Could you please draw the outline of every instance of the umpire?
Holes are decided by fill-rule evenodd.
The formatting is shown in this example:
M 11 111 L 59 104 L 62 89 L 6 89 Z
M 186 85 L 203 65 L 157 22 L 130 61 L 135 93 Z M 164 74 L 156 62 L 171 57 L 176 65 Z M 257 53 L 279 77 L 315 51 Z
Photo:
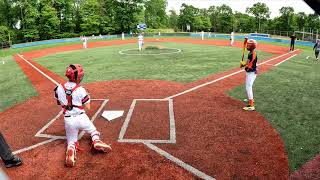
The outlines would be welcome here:
M 6 168 L 8 168 L 21 165 L 22 163 L 22 159 L 14 155 L 13 154 L 10 148 L 1 132 L 0 133 L 0 156 L 5 165 Z
M 294 49 L 294 48 L 296 37 L 294 32 L 290 37 L 291 41 L 290 47 L 290 51 L 293 51 Z

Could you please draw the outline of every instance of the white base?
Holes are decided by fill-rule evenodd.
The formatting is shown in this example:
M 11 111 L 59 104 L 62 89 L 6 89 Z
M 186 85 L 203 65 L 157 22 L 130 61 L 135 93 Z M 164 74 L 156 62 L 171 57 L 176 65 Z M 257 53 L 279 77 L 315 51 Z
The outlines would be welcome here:
M 111 121 L 122 116 L 123 116 L 124 112 L 125 111 L 105 111 L 102 113 L 102 117 L 103 117 L 109 121 Z

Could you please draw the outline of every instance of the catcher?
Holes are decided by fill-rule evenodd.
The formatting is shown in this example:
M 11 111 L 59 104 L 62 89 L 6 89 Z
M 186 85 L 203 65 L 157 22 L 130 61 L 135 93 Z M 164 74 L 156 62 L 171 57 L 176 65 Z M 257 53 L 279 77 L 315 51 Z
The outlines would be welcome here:
M 67 140 L 67 146 L 66 157 L 65 162 L 67 167 L 71 167 L 75 165 L 76 152 L 78 149 L 78 136 L 79 130 L 83 130 L 91 135 L 92 143 L 92 148 L 97 151 L 102 152 L 111 152 L 111 146 L 102 142 L 100 139 L 100 133 L 96 129 L 96 128 L 85 113 L 85 109 L 90 109 L 90 98 L 86 91 L 80 84 L 84 76 L 84 71 L 81 65 L 77 64 L 73 64 L 67 67 L 66 73 L 66 77 L 70 80 L 63 84 L 59 84 L 55 89 L 55 98 L 57 101 L 58 105 L 61 105 L 63 110 L 65 127 Z
M 247 42 L 246 47 L 249 52 L 248 57 L 248 59 L 245 63 L 245 61 L 241 61 L 241 66 L 239 67 L 245 67 L 246 75 L 246 92 L 248 99 L 245 99 L 245 101 L 248 101 L 248 105 L 245 107 L 243 107 L 243 110 L 249 111 L 253 111 L 255 110 L 253 94 L 253 90 L 252 87 L 257 75 L 257 62 L 258 58 L 255 50 L 257 45 L 257 43 L 255 40 L 251 39 L 250 38 Z

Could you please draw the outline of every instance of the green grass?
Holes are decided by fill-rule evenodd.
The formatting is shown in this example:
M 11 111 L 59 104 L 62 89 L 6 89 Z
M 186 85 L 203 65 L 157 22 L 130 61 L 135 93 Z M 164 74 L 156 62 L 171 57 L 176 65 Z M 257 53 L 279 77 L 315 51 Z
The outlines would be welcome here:
M 4 111 L 7 108 L 32 97 L 37 95 L 36 91 L 35 90 L 16 62 L 14 61 L 12 57 L 3 57 L 5 58 L 0 58 L 0 78 L 1 76 L 0 82 L 1 86 L 0 87 L 0 112 Z M 4 65 L 2 61 L 6 62 L 5 63 Z
M 118 53 L 118 51 L 137 47 L 136 43 L 132 44 L 105 47 L 67 52 L 46 56 L 35 60 L 40 63 L 40 64 L 64 77 L 65 69 L 69 64 L 76 63 L 82 64 L 86 72 L 84 82 L 89 82 L 113 80 L 128 79 L 146 79 L 175 81 L 185 83 L 201 79 L 209 75 L 225 71 L 234 67 L 238 67 L 241 56 L 241 48 L 188 44 L 166 43 L 158 43 L 146 43 L 146 45 L 160 45 L 169 48 L 178 48 L 182 50 L 182 53 L 157 55 L 146 55 L 142 56 L 136 55 L 123 55 Z M 264 59 L 271 56 L 271 54 L 259 52 L 259 58 Z
M 292 172 L 297 169 L 307 161 L 311 159 L 320 151 L 320 129 L 320 107 L 319 103 L 320 91 L 320 63 L 313 60 L 305 60 L 306 56 L 313 56 L 313 51 L 307 50 L 268 72 L 258 76 L 254 84 L 254 94 L 257 111 L 261 113 L 272 125 L 279 133 L 284 141 L 289 160 L 289 165 Z M 240 100 L 245 98 L 244 85 L 237 87 L 229 92 L 230 95 Z

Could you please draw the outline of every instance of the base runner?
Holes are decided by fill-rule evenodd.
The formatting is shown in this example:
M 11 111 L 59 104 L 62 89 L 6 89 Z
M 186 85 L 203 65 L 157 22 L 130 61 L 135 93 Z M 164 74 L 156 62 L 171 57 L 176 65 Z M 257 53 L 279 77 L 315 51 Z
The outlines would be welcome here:
M 92 143 L 92 148 L 97 151 L 102 152 L 111 152 L 111 146 L 102 142 L 100 139 L 100 133 L 96 129 L 96 128 L 85 113 L 85 109 L 90 109 L 90 98 L 86 91 L 80 84 L 84 76 L 84 71 L 81 65 L 77 64 L 73 64 L 67 67 L 66 73 L 66 77 L 70 80 L 63 84 L 59 84 L 55 89 L 55 98 L 57 101 L 58 105 L 61 105 L 63 110 L 65 127 L 66 132 L 67 142 L 66 161 L 65 159 L 66 166 L 70 167 L 74 166 L 76 157 L 76 152 L 79 148 L 78 147 L 78 136 L 79 130 L 83 130 L 91 135 Z
M 249 52 L 247 61 L 243 63 L 241 67 L 245 67 L 246 75 L 246 83 L 245 81 L 246 87 L 246 92 L 248 99 L 244 101 L 248 101 L 248 105 L 245 107 L 243 107 L 243 110 L 249 111 L 253 111 L 255 110 L 253 94 L 253 84 L 256 78 L 257 74 L 257 62 L 258 58 L 255 49 L 257 45 L 257 43 L 255 40 L 251 39 L 249 39 L 247 43 L 247 49 Z

